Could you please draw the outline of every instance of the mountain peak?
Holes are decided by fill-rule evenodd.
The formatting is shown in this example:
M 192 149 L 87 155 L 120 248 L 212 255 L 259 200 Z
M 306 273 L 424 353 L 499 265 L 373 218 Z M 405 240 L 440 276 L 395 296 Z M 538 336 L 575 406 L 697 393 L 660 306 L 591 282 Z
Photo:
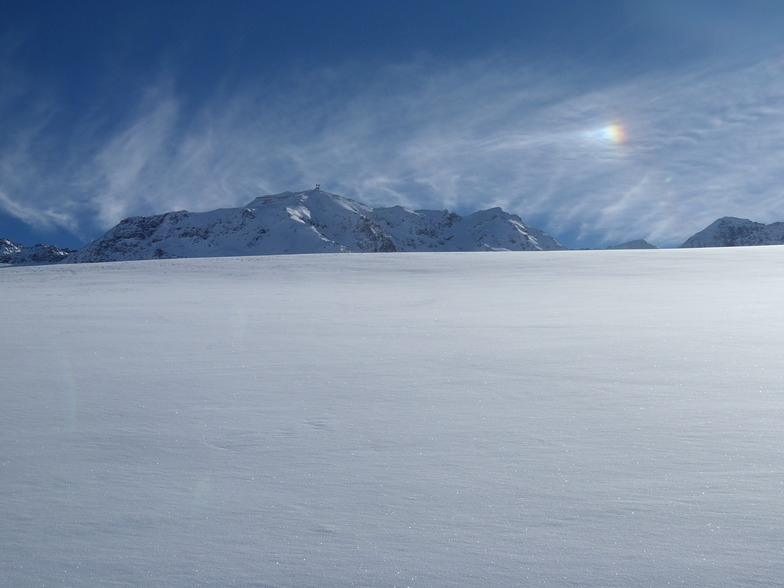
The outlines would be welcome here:
M 645 240 L 641 239 L 637 239 L 616 245 L 608 246 L 607 249 L 612 250 L 641 249 L 657 249 L 657 247 Z
M 314 189 L 298 192 L 284 192 L 279 194 L 257 197 L 245 206 L 250 209 L 273 205 L 278 205 L 297 206 L 304 205 L 322 207 L 335 205 L 348 210 L 368 212 L 373 210 L 363 204 L 348 198 L 338 195 L 329 193 L 320 189 Z
M 375 209 L 358 201 L 317 189 L 256 197 L 244 207 L 199 213 L 184 212 L 126 219 L 78 252 L 70 261 L 83 262 L 182 257 L 202 257 L 299 253 L 346 252 L 532 250 L 566 249 L 539 229 L 525 225 L 519 216 L 510 214 L 497 207 L 463 217 L 448 211 L 415 211 L 399 206 Z

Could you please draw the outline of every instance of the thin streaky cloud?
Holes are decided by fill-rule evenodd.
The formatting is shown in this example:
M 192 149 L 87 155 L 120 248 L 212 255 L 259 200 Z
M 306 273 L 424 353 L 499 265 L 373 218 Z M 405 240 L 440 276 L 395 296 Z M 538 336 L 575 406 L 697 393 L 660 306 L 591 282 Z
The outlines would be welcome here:
M 30 206 L 10 198 L 0 189 L 0 207 L 9 214 L 26 222 L 32 226 L 46 229 L 55 226 L 60 226 L 70 230 L 76 229 L 73 217 L 70 215 L 57 209 L 49 208 L 40 208 L 37 206 Z
M 552 76 L 555 67 L 520 67 L 508 60 L 487 59 L 461 64 L 406 63 L 360 72 L 358 64 L 294 73 L 288 77 L 220 87 L 195 107 L 170 75 L 141 92 L 137 104 L 109 129 L 98 124 L 100 103 L 82 120 L 73 121 L 81 139 L 64 155 L 53 155 L 57 143 L 46 138 L 47 123 L 30 116 L 17 119 L 2 144 L 2 210 L 33 223 L 35 209 L 48 210 L 39 220 L 82 231 L 86 215 L 103 231 L 127 215 L 158 213 L 181 208 L 196 210 L 242 205 L 257 195 L 321 184 L 324 188 L 377 206 L 400 204 L 414 208 L 449 208 L 465 212 L 498 204 L 574 247 L 586 242 L 605 244 L 643 237 L 661 245 L 676 245 L 720 215 L 743 215 L 765 222 L 784 219 L 781 196 L 784 108 L 781 64 L 774 59 L 741 68 L 721 69 L 710 63 L 689 72 L 644 74 L 628 82 L 590 84 L 585 74 L 574 78 Z M 46 204 L 57 185 L 61 212 L 54 215 Z M 42 160 L 32 147 L 41 142 L 55 162 Z

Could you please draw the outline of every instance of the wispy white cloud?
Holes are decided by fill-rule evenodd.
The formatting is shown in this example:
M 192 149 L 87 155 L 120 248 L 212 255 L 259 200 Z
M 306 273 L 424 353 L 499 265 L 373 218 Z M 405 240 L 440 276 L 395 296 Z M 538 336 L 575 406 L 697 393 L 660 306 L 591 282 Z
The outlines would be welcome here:
M 84 175 L 95 186 L 91 200 L 100 222 L 105 225 L 110 225 L 140 206 L 147 207 L 154 204 L 154 200 L 159 190 L 168 188 L 171 182 L 170 173 L 177 169 L 169 170 L 171 142 L 178 116 L 178 105 L 170 90 L 149 89 L 126 127 L 121 129 L 101 146 L 91 160 L 85 163 Z
M 6 213 L 23 221 L 35 227 L 45 228 L 49 228 L 57 226 L 72 230 L 77 229 L 76 224 L 72 215 L 53 206 L 49 206 L 42 208 L 37 205 L 31 205 L 11 198 L 4 192 L 0 189 L 0 209 L 3 209 Z
M 97 103 L 69 124 L 58 114 L 16 117 L 0 147 L 0 208 L 31 223 L 48 222 L 75 230 L 89 228 L 88 217 L 104 230 L 127 215 L 240 205 L 261 194 L 315 185 L 374 204 L 470 210 L 499 204 L 573 246 L 606 244 L 639 237 L 674 246 L 721 215 L 738 215 L 765 222 L 784 219 L 781 157 L 784 153 L 784 81 L 781 62 L 771 58 L 752 65 L 722 68 L 709 64 L 688 71 L 651 73 L 615 83 L 591 82 L 591 74 L 549 67 L 526 67 L 508 60 L 479 59 L 469 63 L 438 63 L 428 60 L 371 69 L 355 64 L 323 70 L 290 72 L 289 76 L 225 84 L 203 99 L 185 95 L 171 76 L 162 75 L 142 91 L 136 104 L 109 125 L 96 122 L 107 105 Z M 13 101 L 0 97 L 0 108 L 6 120 Z M 64 140 L 70 132 L 78 141 Z
M 62 200 L 58 198 L 64 191 L 57 174 L 43 173 L 47 166 L 51 171 L 59 167 L 60 157 L 53 151 L 51 143 L 47 138 L 57 114 L 55 98 L 48 88 L 42 87 L 11 65 L 11 57 L 22 41 L 17 37 L 0 36 L 0 118 L 3 122 L 3 131 L 0 136 L 0 210 L 36 228 L 45 229 L 60 227 L 73 231 L 78 230 L 78 222 L 71 212 L 72 204 L 67 197 Z

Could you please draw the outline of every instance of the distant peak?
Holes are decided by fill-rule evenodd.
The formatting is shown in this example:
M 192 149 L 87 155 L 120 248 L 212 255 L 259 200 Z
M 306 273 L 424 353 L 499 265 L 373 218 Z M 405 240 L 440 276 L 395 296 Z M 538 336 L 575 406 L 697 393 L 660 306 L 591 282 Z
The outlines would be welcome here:
M 735 217 L 721 217 L 707 227 L 689 238 L 680 246 L 685 248 L 694 247 L 725 247 L 763 245 L 773 245 L 784 244 L 784 223 L 778 223 L 766 224 Z
M 645 240 L 641 239 L 637 239 L 620 244 L 616 245 L 609 246 L 606 248 L 612 250 L 627 249 L 657 249 L 657 247 Z

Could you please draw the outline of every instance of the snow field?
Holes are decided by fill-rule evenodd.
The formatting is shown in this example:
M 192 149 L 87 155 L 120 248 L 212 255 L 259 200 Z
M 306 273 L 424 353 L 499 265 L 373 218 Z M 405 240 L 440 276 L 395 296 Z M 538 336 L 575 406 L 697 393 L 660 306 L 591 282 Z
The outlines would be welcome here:
M 784 400 L 784 314 L 780 301 L 784 247 L 732 249 L 516 253 L 356 254 L 174 260 L 0 269 L 4 365 L 0 396 L 0 583 L 10 586 L 565 586 L 777 586 L 784 575 Z

